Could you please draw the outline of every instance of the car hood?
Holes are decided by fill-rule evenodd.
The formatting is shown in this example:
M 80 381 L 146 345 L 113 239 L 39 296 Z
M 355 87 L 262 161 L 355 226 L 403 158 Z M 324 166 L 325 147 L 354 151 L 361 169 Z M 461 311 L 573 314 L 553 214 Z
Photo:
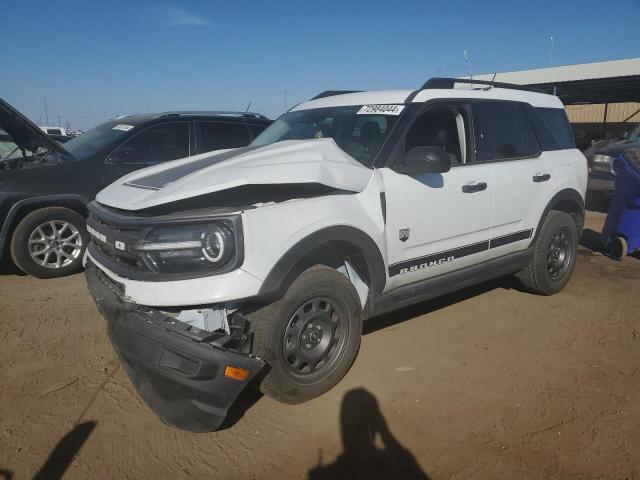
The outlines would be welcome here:
M 40 148 L 61 153 L 67 155 L 69 154 L 62 146 L 50 138 L 38 127 L 27 118 L 14 108 L 0 98 L 0 129 L 4 130 L 11 136 L 14 143 L 20 148 L 31 151 L 36 151 Z
M 122 178 L 99 193 L 95 200 L 105 205 L 127 210 L 140 210 L 199 196 L 233 189 L 249 185 L 280 185 L 319 184 L 332 188 L 360 193 L 367 186 L 373 171 L 362 165 L 338 147 L 332 139 L 284 141 L 262 147 L 249 147 L 211 152 L 171 162 L 137 171 Z

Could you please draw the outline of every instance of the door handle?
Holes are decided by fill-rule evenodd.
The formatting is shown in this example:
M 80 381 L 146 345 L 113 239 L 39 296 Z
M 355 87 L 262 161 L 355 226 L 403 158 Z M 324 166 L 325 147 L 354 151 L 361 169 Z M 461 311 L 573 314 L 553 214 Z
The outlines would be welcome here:
M 482 191 L 487 189 L 487 183 L 483 182 L 479 182 L 481 183 L 473 183 L 467 184 L 462 186 L 462 192 L 467 193 L 472 193 Z
M 537 174 L 533 176 L 533 182 L 538 183 L 542 182 L 547 181 L 551 178 L 551 175 L 546 173 L 544 174 Z

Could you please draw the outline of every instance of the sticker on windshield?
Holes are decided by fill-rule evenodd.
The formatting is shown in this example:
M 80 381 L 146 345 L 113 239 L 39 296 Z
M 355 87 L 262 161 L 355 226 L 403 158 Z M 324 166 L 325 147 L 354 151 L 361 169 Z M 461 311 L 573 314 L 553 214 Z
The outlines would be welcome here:
M 122 124 L 118 124 L 111 129 L 116 130 L 121 130 L 126 132 L 135 127 L 132 125 Z
M 394 115 L 399 115 L 402 111 L 404 109 L 404 105 L 380 104 L 375 105 L 363 105 L 357 114 L 371 114 Z

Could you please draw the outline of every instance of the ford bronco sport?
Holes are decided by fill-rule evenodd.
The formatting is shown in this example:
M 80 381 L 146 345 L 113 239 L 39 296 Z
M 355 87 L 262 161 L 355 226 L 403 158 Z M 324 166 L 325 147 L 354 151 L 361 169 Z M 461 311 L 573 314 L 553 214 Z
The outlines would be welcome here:
M 301 403 L 332 389 L 348 371 L 358 350 L 364 319 L 496 277 L 515 273 L 527 291 L 544 295 L 555 294 L 567 284 L 575 267 L 577 245 L 583 222 L 588 163 L 564 132 L 557 132 L 551 125 L 569 126 L 559 98 L 490 82 L 476 82 L 459 89 L 460 80 L 432 79 L 417 91 L 326 92 L 289 110 L 246 147 L 209 153 L 133 172 L 100 192 L 89 208 L 88 226 L 92 239 L 85 257 L 87 282 L 100 310 L 106 318 L 110 339 L 143 399 L 166 423 L 196 432 L 219 429 L 230 405 L 255 376 L 263 392 L 285 403 Z

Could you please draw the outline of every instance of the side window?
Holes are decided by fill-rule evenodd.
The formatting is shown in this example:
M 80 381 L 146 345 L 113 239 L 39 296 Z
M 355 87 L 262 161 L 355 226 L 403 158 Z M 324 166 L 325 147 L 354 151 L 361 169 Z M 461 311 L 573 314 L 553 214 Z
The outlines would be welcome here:
M 558 149 L 570 149 L 575 148 L 575 145 L 573 135 L 565 110 L 560 108 L 545 108 L 539 107 L 534 109 L 539 115 L 554 138 L 557 145 Z
M 477 102 L 472 104 L 472 112 L 473 116 L 476 162 L 534 156 L 537 150 L 537 146 L 534 141 L 532 131 L 524 110 L 520 104 L 508 102 Z
M 266 129 L 268 125 L 249 124 L 248 126 L 251 136 L 252 139 L 255 139 L 260 133 Z
M 431 108 L 416 119 L 406 135 L 405 142 L 405 153 L 417 146 L 434 146 L 442 148 L 448 153 L 452 161 L 452 165 L 466 163 L 467 155 L 468 120 L 465 108 L 454 106 Z
M 249 144 L 249 133 L 244 123 L 205 122 L 199 122 L 199 127 L 201 135 L 198 148 L 199 153 L 215 150 L 241 147 Z
M 137 164 L 151 164 L 163 162 L 189 156 L 189 131 L 187 122 L 161 124 L 145 129 L 121 145 L 112 153 L 110 158 L 114 163 Z

